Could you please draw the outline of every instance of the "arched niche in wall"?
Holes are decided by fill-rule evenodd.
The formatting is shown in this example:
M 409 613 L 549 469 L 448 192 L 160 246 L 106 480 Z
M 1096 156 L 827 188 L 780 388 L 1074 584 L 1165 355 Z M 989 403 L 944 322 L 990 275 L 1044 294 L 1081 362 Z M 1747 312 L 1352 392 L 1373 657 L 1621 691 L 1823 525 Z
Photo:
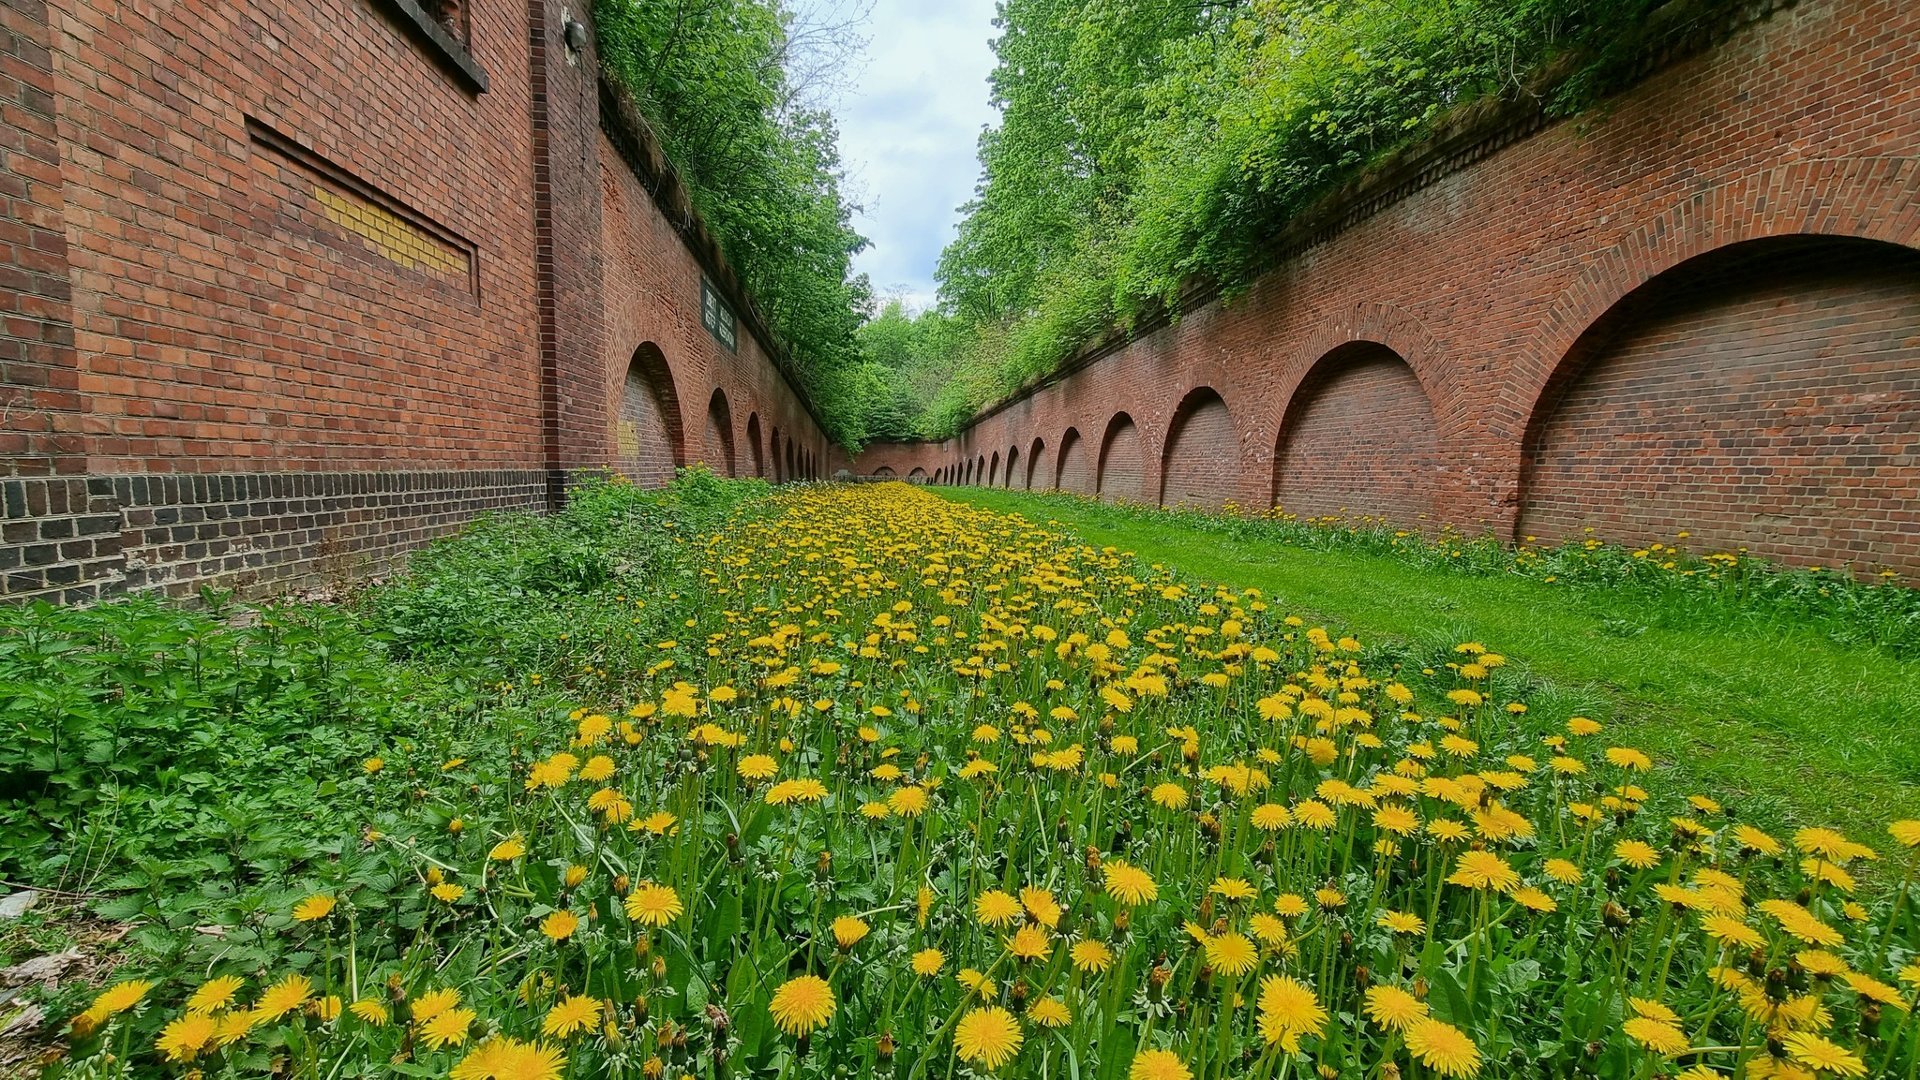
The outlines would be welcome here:
M 1389 347 L 1369 340 L 1343 344 L 1321 357 L 1298 386 L 1285 411 L 1277 436 L 1272 479 L 1273 505 L 1299 518 L 1345 517 L 1383 520 L 1416 527 L 1433 520 L 1441 457 L 1434 410 L 1430 397 L 1406 361 Z
M 656 487 L 671 482 L 676 468 L 685 463 L 683 436 L 678 399 L 671 371 L 660 348 L 650 341 L 639 345 L 632 355 L 623 383 L 616 419 L 616 460 L 619 471 L 641 486 Z
M 1679 543 L 1695 551 L 1749 550 L 1766 558 L 1920 574 L 1920 533 L 1911 524 L 1920 475 L 1920 250 L 1880 241 L 1841 237 L 1788 235 L 1745 241 L 1697 254 L 1632 289 L 1592 322 L 1554 368 L 1530 413 L 1523 444 L 1518 535 L 1548 541 L 1589 535 L 1632 544 Z

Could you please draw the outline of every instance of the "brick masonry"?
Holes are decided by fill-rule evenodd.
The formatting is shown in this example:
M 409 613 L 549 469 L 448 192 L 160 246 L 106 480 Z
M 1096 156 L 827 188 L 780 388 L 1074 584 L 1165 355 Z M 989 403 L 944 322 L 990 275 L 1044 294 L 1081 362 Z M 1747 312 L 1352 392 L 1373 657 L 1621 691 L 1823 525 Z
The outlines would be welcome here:
M 1271 507 L 1302 515 L 1377 516 L 1427 529 L 1444 523 L 1519 538 L 1596 534 L 1639 544 L 1689 531 L 1693 550 L 1745 548 L 1788 562 L 1920 574 L 1920 83 L 1920 6 L 1901 0 L 1803 0 L 1779 4 L 1710 48 L 1666 65 L 1586 115 L 1551 125 L 1523 109 L 1469 116 L 1358 181 L 1275 240 L 1275 268 L 1230 302 L 1196 293 L 1176 321 L 1092 346 L 1055 378 L 985 413 L 949 442 L 867 447 L 855 471 L 923 469 L 937 481 L 979 483 L 991 454 L 1042 440 L 1046 486 L 1132 499 Z M 1223 405 L 1220 414 L 1182 407 L 1203 392 Z
M 81 600 L 128 591 L 194 592 L 203 584 L 261 592 L 385 570 L 414 546 L 490 509 L 552 507 L 579 471 L 612 467 L 654 484 L 691 461 L 822 472 L 830 450 L 755 310 L 640 119 L 601 78 L 590 25 L 582 50 L 568 44 L 568 21 L 587 19 L 585 0 L 190 0 L 147 6 L 92 0 L 0 0 L 0 485 L 0 597 Z M 699 319 L 703 278 L 739 319 L 734 349 L 721 348 Z

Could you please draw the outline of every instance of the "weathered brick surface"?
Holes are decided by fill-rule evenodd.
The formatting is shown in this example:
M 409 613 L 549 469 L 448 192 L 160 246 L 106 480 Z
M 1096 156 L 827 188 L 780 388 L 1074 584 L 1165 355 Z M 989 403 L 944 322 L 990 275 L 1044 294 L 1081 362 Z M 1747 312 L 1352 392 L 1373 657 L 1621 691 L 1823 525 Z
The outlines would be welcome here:
M 1282 421 L 1279 448 L 1274 461 L 1274 504 L 1300 517 L 1381 518 L 1410 525 L 1430 522 L 1435 514 L 1435 495 L 1444 461 L 1438 450 L 1433 407 L 1409 366 L 1389 349 L 1363 342 L 1331 352 L 1295 394 L 1291 413 Z
M 0 0 L 0 477 L 13 477 L 0 544 L 0 596 L 81 599 L 130 588 L 190 592 L 203 583 L 263 590 L 385 568 L 411 547 L 489 508 L 551 506 L 579 470 L 616 466 L 651 484 L 692 460 L 727 469 L 728 449 L 772 423 L 814 474 L 828 449 L 734 277 L 639 119 L 610 106 L 592 41 L 576 52 L 565 32 L 591 5 L 563 0 L 280 0 L 127 4 L 95 0 Z M 698 319 L 703 275 L 741 312 L 737 351 L 719 348 Z
M 1911 251 L 1920 247 L 1920 37 L 1920 6 L 1901 0 L 1801 0 L 1654 74 L 1581 119 L 1549 125 L 1524 117 L 1440 140 L 1382 169 L 1280 239 L 1277 266 L 1229 304 L 1197 296 L 1179 321 L 1088 352 L 1057 379 L 985 415 L 948 443 L 868 447 L 856 470 L 924 468 L 966 482 L 981 453 L 1044 438 L 1055 474 L 1077 470 L 1073 429 L 1101 462 L 1092 481 L 1059 486 L 1131 497 L 1192 499 L 1204 475 L 1173 431 L 1180 403 L 1201 387 L 1220 396 L 1240 443 L 1211 461 L 1238 504 L 1307 513 L 1382 514 L 1415 526 L 1445 523 L 1518 537 L 1588 528 L 1623 542 L 1663 541 L 1688 528 L 1694 550 L 1745 547 L 1785 561 L 1920 573 L 1920 321 Z M 1104 462 L 1109 423 L 1124 412 L 1138 432 L 1142 477 Z M 1792 242 L 1793 267 L 1782 269 L 1774 242 Z
M 1230 413 L 1218 395 L 1209 389 L 1194 390 L 1175 412 L 1162 456 L 1160 502 L 1165 505 L 1219 509 L 1236 497 L 1239 482 L 1237 466 L 1241 455 L 1239 440 Z

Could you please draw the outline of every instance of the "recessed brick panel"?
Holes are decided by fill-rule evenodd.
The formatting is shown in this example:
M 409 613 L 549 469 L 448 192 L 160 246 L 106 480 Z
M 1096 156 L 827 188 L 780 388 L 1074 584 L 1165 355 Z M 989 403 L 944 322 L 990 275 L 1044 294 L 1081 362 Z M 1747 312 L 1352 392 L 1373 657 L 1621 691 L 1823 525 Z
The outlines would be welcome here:
M 1056 467 L 1056 487 L 1062 491 L 1088 495 L 1095 494 L 1093 454 L 1077 429 L 1068 428 L 1062 437 Z
M 1163 505 L 1218 509 L 1235 498 L 1239 487 L 1240 459 L 1239 439 L 1226 403 L 1212 389 L 1204 388 L 1190 394 L 1175 417 L 1163 456 L 1161 501 Z
M 678 397 L 670 373 L 657 348 L 643 344 L 628 367 L 617 412 L 618 463 L 620 471 L 637 484 L 652 488 L 670 482 L 681 459 L 681 434 Z
M 1101 450 L 1096 484 L 1099 497 L 1105 501 L 1144 501 L 1144 442 L 1137 426 L 1129 416 L 1122 413 L 1109 422 Z
M 1362 343 L 1331 354 L 1302 386 L 1282 428 L 1276 460 L 1274 504 L 1287 514 L 1305 518 L 1329 516 L 1379 518 L 1413 525 L 1431 520 L 1441 464 L 1433 409 L 1416 376 L 1403 360 L 1386 348 Z
M 1769 558 L 1801 564 L 1842 561 L 1868 569 L 1920 562 L 1920 259 L 1920 252 L 1855 242 L 1788 254 L 1768 252 L 1726 267 L 1682 268 L 1650 284 L 1610 324 L 1538 427 L 1524 477 L 1523 533 L 1550 540 L 1581 536 L 1589 526 L 1602 538 L 1747 548 Z

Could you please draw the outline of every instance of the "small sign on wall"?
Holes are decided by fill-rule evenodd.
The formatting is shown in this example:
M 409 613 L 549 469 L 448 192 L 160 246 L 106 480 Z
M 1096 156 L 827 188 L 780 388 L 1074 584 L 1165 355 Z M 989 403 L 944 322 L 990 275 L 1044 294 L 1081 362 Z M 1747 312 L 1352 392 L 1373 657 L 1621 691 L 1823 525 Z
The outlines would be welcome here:
M 737 330 L 735 316 L 709 280 L 703 277 L 701 284 L 701 298 L 702 324 L 722 346 L 730 352 L 737 352 Z

